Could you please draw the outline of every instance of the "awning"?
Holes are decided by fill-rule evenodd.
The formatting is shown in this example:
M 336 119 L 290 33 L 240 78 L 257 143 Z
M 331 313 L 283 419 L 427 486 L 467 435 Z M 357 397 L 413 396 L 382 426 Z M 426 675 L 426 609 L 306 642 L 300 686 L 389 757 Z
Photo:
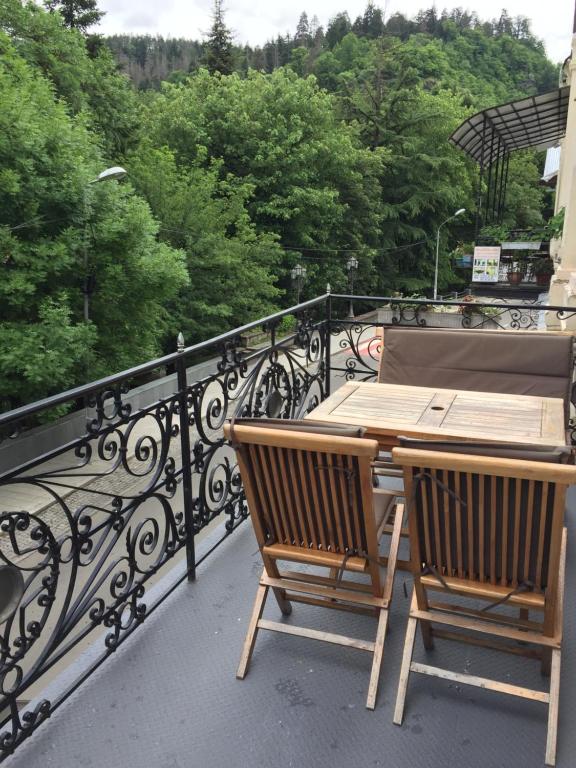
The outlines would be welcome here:
M 515 150 L 531 148 L 536 149 L 545 149 L 556 145 L 565 134 L 567 118 L 570 88 L 567 86 L 554 91 L 489 108 L 472 116 L 458 127 L 450 137 L 450 141 L 465 152 L 483 167 L 491 165 L 497 158 L 505 156 Z

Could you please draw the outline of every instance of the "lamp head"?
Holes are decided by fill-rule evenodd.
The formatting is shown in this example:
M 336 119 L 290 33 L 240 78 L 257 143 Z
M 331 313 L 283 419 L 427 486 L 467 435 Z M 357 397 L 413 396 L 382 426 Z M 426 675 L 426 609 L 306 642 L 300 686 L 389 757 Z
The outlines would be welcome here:
M 455 217 L 460 215 L 464 213 L 466 210 L 465 208 L 461 208 L 457 210 L 454 215 Z
M 115 179 L 118 180 L 125 177 L 127 175 L 127 171 L 123 168 L 119 166 L 115 166 L 106 169 L 99 174 L 96 178 L 89 182 L 91 184 L 98 183 L 103 181 Z

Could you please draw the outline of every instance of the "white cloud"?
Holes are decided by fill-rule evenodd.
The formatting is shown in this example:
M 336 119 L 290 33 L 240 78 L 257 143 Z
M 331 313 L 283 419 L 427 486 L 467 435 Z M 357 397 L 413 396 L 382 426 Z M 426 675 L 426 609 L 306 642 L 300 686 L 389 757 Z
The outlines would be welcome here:
M 99 6 L 106 14 L 99 29 L 103 34 L 124 33 L 158 35 L 199 39 L 210 29 L 213 0 L 138 0 L 100 0 Z M 331 17 L 341 11 L 347 11 L 352 20 L 364 10 L 367 0 L 343 0 L 341 4 L 332 0 L 307 0 L 299 7 L 289 0 L 228 0 L 225 4 L 226 23 L 233 31 L 237 43 L 261 44 L 279 34 L 293 33 L 301 13 L 305 9 L 310 18 L 316 14 L 321 24 L 326 25 Z M 569 55 L 573 13 L 572 0 L 549 0 L 545 3 L 533 0 L 476 0 L 476 4 L 467 6 L 468 10 L 475 10 L 481 18 L 498 17 L 504 5 L 512 16 L 523 15 L 531 19 L 533 32 L 545 41 L 549 56 L 555 61 L 561 61 Z M 432 0 L 381 0 L 380 7 L 389 15 L 398 11 L 410 16 L 432 4 Z M 454 7 L 462 4 L 457 0 L 453 0 Z M 438 7 L 452 7 L 448 2 Z

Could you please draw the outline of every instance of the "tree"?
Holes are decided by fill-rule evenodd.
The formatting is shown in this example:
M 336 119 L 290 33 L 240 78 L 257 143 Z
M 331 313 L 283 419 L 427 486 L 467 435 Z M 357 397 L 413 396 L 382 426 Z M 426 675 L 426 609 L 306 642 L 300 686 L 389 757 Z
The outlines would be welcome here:
M 224 75 L 231 74 L 234 69 L 232 38 L 230 30 L 226 27 L 224 19 L 224 12 L 222 4 L 222 0 L 214 0 L 213 19 L 212 26 L 206 44 L 206 51 L 204 61 L 208 69 L 211 73 L 218 72 Z
M 351 31 L 352 27 L 348 13 L 345 12 L 336 14 L 336 16 L 330 20 L 325 35 L 329 48 L 332 48 L 343 39 L 343 37 Z
M 299 46 L 307 47 L 310 45 L 312 38 L 307 13 L 303 12 L 301 15 L 296 28 L 295 43 Z
M 86 116 L 71 117 L 66 104 L 55 96 L 52 84 L 21 57 L 6 35 L 0 31 L 0 90 L 3 99 L 0 114 L 0 305 L 0 398 L 15 406 L 128 367 L 157 355 L 166 326 L 165 305 L 188 280 L 182 253 L 156 240 L 157 226 L 145 201 L 137 197 L 129 184 L 108 183 L 87 185 L 105 166 L 96 138 L 86 125 Z M 85 248 L 96 283 L 91 302 L 91 322 L 85 323 L 82 314 L 82 289 L 88 276 L 83 269 Z
M 363 37 L 376 38 L 381 36 L 385 32 L 385 27 L 382 12 L 379 8 L 375 7 L 373 2 L 369 0 L 363 15 L 358 17 L 354 23 L 352 30 L 358 35 Z
M 65 25 L 72 29 L 77 29 L 84 33 L 91 27 L 97 24 L 105 14 L 97 8 L 97 0 L 45 0 L 44 4 L 50 12 L 58 11 L 62 17 Z
M 93 130 L 100 134 L 105 157 L 117 164 L 126 151 L 138 142 L 140 118 L 136 95 L 128 78 L 118 72 L 117 65 L 109 49 L 105 45 L 92 55 L 88 54 L 86 40 L 78 30 L 66 28 L 59 14 L 51 14 L 32 3 L 24 6 L 17 0 L 5 0 L 3 21 L 17 45 L 19 55 L 51 81 L 57 96 L 65 101 L 71 114 L 84 113 Z
M 367 267 L 371 261 L 370 247 L 377 242 L 379 209 L 377 180 L 383 153 L 362 148 L 354 128 L 344 125 L 335 112 L 333 99 L 319 88 L 314 77 L 302 79 L 289 69 L 281 69 L 267 75 L 251 71 L 245 79 L 236 76 L 212 77 L 204 70 L 183 86 L 166 88 L 151 108 L 149 134 L 155 146 L 169 146 L 181 168 L 192 167 L 200 162 L 209 168 L 218 157 L 222 183 L 230 178 L 252 186 L 251 194 L 244 204 L 257 233 L 276 233 L 286 253 L 276 271 L 281 287 L 286 286 L 287 275 L 297 258 L 318 253 L 318 259 L 309 266 L 310 290 L 322 290 L 335 273 L 343 277 L 341 252 L 346 247 L 360 250 Z
M 174 152 L 166 147 L 159 149 L 146 141 L 130 159 L 131 174 L 138 191 L 148 199 L 155 215 L 161 223 L 160 236 L 166 243 L 185 252 L 191 280 L 190 285 L 169 304 L 171 339 L 181 330 L 188 343 L 200 341 L 273 312 L 279 292 L 274 283 L 275 268 L 283 256 L 275 237 L 267 233 L 258 233 L 248 214 L 247 208 L 253 189 L 251 184 L 234 178 L 220 179 L 223 164 L 215 162 L 208 168 L 203 167 L 201 160 L 178 163 Z

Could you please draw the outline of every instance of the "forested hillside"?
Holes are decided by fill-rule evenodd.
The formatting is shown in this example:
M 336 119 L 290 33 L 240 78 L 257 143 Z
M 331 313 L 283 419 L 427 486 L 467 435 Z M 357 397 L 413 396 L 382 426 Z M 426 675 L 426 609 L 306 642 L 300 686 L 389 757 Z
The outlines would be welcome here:
M 475 166 L 447 142 L 449 135 L 466 116 L 482 107 L 556 87 L 557 72 L 523 18 L 483 21 L 458 9 L 439 15 L 431 8 L 411 20 L 397 14 L 385 22 L 372 2 L 355 22 L 339 12 L 325 30 L 303 13 L 295 34 L 256 48 L 234 46 L 217 1 L 212 32 L 204 42 L 150 38 L 98 38 L 74 15 L 84 3 L 50 0 L 48 10 L 17 0 L 0 1 L 0 398 L 7 408 L 170 351 L 180 329 L 189 344 L 294 302 L 289 270 L 299 261 L 308 268 L 304 298 L 323 292 L 328 281 L 336 290 L 346 288 L 346 259 L 352 254 L 360 261 L 356 289 L 369 293 L 428 291 L 432 281 L 435 228 L 460 206 L 470 212 L 443 229 L 442 254 L 472 237 L 477 178 Z M 528 152 L 513 157 L 505 220 L 511 226 L 537 226 L 545 217 L 550 194 L 537 185 L 542 157 Z M 120 164 L 129 172 L 122 182 L 91 183 L 103 169 Z M 447 258 L 443 258 L 440 290 L 458 282 Z M 83 291 L 89 291 L 90 320 L 83 319 Z

